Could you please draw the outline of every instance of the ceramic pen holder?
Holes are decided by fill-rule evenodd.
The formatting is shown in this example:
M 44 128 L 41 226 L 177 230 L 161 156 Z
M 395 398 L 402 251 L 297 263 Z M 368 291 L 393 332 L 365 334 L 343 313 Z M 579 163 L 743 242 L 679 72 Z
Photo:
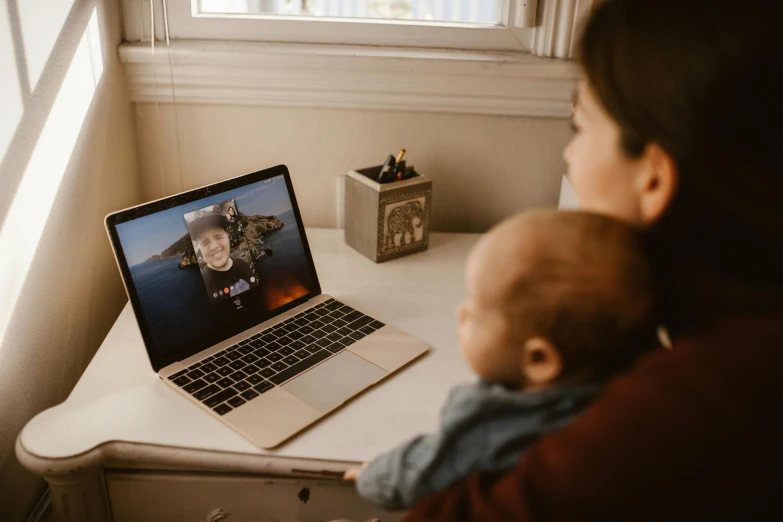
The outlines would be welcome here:
M 376 181 L 383 166 L 377 166 L 348 172 L 345 182 L 345 242 L 368 258 L 377 263 L 383 262 L 416 252 L 424 251 L 428 248 L 432 192 L 432 184 L 431 180 L 419 174 L 407 179 L 380 184 Z

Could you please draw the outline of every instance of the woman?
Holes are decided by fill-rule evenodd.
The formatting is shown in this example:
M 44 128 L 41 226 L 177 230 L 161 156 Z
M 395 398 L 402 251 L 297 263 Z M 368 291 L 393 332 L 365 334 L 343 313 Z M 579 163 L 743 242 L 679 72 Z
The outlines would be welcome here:
M 611 383 L 602 397 L 568 428 L 545 438 L 525 455 L 515 469 L 501 476 L 477 475 L 425 500 L 405 520 L 557 521 L 588 520 L 783 520 L 780 473 L 783 468 L 783 401 L 783 237 L 782 94 L 783 54 L 778 27 L 783 21 L 781 2 L 754 0 L 606 0 L 596 8 L 583 37 L 581 53 L 587 79 L 580 88 L 574 118 L 576 135 L 564 153 L 581 206 L 628 220 L 645 230 L 661 299 L 661 311 L 673 342 L 672 351 L 655 353 L 640 361 L 635 370 Z

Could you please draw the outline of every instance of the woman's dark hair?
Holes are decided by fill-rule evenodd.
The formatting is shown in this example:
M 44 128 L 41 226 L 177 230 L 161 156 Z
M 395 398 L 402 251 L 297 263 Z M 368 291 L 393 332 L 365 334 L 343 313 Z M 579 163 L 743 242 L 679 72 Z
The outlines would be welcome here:
M 606 0 L 596 7 L 582 37 L 580 54 L 591 89 L 622 130 L 621 148 L 628 156 L 639 157 L 649 143 L 656 143 L 672 156 L 679 169 L 678 189 L 664 216 L 649 229 L 647 238 L 664 309 L 674 330 L 696 329 L 727 314 L 762 313 L 780 309 L 783 298 L 783 75 L 783 56 L 779 26 L 783 18 L 783 2 L 764 0 Z

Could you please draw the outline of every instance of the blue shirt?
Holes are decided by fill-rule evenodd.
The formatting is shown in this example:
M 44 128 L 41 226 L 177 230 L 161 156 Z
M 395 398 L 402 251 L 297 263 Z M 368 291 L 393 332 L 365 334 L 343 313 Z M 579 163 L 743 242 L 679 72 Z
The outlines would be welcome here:
M 526 449 L 545 433 L 560 429 L 574 419 L 601 391 L 603 384 L 587 384 L 549 388 L 538 391 L 524 392 L 510 390 L 499 385 L 481 382 L 459 386 L 452 391 L 442 411 L 441 431 L 435 434 L 421 435 L 372 460 L 357 478 L 356 486 L 360 495 L 386 510 L 397 510 L 409 508 L 424 497 L 446 487 L 476 471 L 499 471 L 513 467 Z

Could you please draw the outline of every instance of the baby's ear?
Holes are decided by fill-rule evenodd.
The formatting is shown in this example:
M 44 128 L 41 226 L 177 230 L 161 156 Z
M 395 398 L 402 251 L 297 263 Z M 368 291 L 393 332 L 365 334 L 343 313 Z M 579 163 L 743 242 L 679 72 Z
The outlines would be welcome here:
M 522 351 L 522 369 L 527 382 L 532 385 L 545 385 L 550 383 L 557 379 L 561 373 L 563 365 L 562 359 L 558 350 L 549 340 L 541 337 L 534 337 L 527 340 L 524 345 Z

